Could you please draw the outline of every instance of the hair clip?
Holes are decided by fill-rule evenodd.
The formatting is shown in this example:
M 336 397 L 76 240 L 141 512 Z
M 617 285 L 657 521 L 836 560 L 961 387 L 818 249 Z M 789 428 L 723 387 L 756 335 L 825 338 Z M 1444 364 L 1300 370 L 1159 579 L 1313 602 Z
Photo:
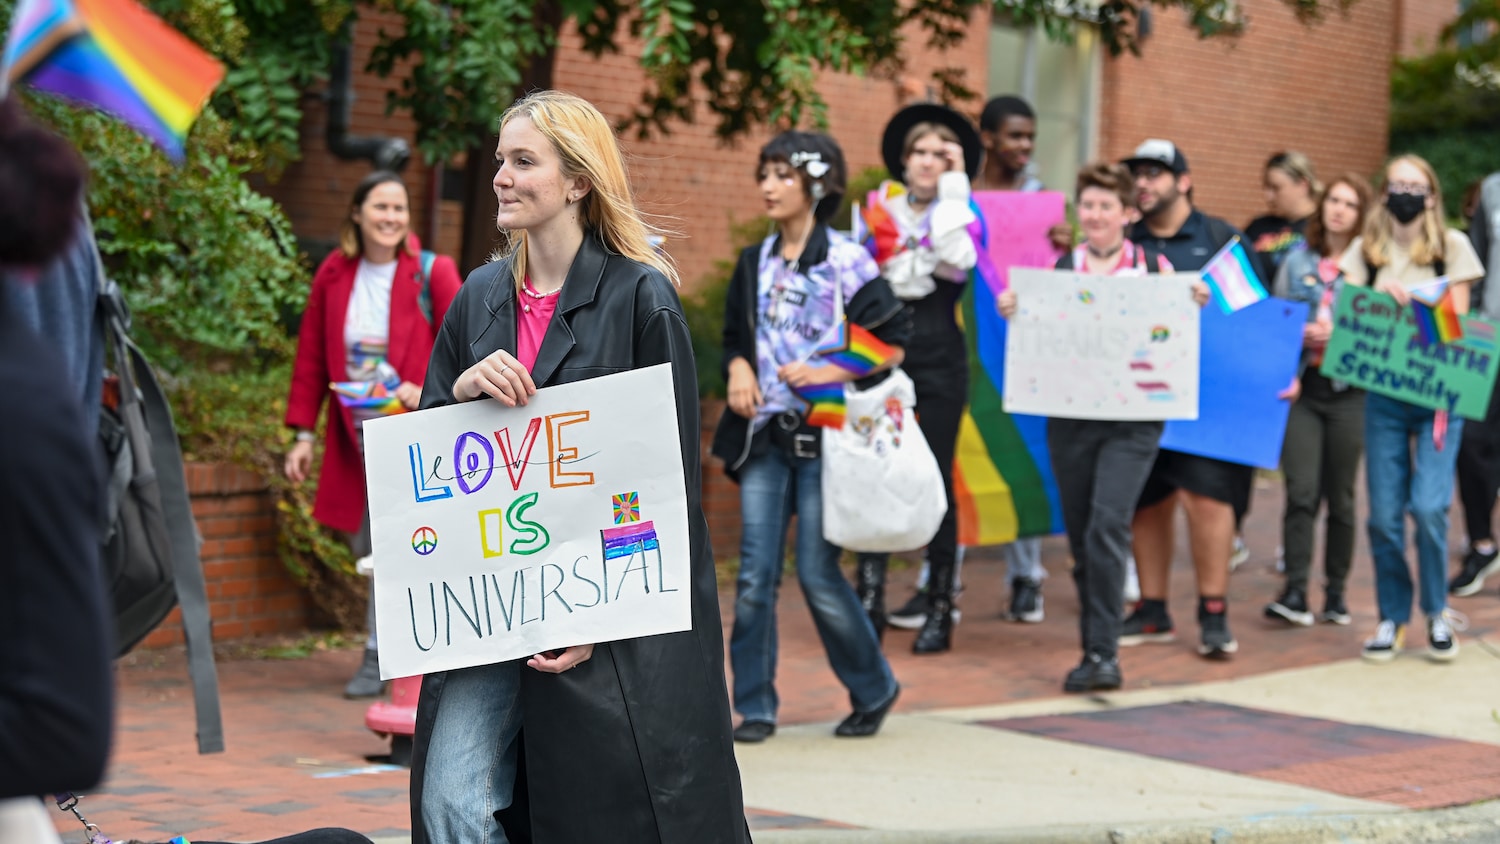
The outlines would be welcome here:
M 823 161 L 821 153 L 814 151 L 800 151 L 790 154 L 789 163 L 794 168 L 800 167 L 805 169 L 810 177 L 819 178 L 826 174 L 830 169 L 830 165 Z

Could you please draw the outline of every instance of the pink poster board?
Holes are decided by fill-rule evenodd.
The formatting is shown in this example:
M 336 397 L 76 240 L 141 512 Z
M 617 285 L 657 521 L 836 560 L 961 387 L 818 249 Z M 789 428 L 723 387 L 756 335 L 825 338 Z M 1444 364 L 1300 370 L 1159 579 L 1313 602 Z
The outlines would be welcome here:
M 1008 191 L 981 191 L 972 195 L 987 228 L 987 252 L 996 274 L 987 279 L 997 294 L 1006 288 L 1009 267 L 1052 268 L 1060 255 L 1053 247 L 1048 236 L 1049 228 L 1066 220 L 1066 198 L 1062 193 L 1050 191 L 1027 193 Z

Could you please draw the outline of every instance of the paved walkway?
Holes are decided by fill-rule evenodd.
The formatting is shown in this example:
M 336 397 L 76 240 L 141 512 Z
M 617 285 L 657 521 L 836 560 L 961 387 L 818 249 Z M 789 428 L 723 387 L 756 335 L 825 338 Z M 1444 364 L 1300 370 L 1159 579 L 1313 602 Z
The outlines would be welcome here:
M 835 740 L 831 726 L 848 711 L 845 696 L 828 669 L 793 578 L 781 596 L 781 730 L 764 745 L 738 748 L 750 818 L 758 841 L 1205 841 L 1233 833 L 1236 840 L 1500 840 L 1500 803 L 1481 803 L 1500 796 L 1500 602 L 1495 583 L 1478 596 L 1453 602 L 1472 622 L 1455 665 L 1431 665 L 1414 650 L 1387 666 L 1358 661 L 1359 644 L 1375 625 L 1371 568 L 1362 536 L 1350 594 L 1353 626 L 1286 629 L 1262 620 L 1259 612 L 1281 583 L 1273 568 L 1281 511 L 1277 488 L 1263 482 L 1248 525 L 1252 559 L 1231 577 L 1230 613 L 1242 650 L 1230 663 L 1208 663 L 1197 657 L 1192 578 L 1180 551 L 1172 604 L 1180 641 L 1124 651 L 1125 690 L 1097 697 L 1064 697 L 1061 675 L 1077 661 L 1076 608 L 1063 541 L 1047 540 L 1046 622 L 1028 626 L 1001 621 L 1003 563 L 982 553 L 965 566 L 964 615 L 953 652 L 933 658 L 909 654 L 910 632 L 892 630 L 885 642 L 904 692 L 884 731 L 874 740 Z M 82 807 L 115 840 L 257 840 L 319 826 L 344 825 L 393 844 L 408 837 L 407 772 L 383 763 L 384 743 L 361 728 L 364 705 L 337 696 L 360 655 L 353 651 L 319 652 L 305 659 L 221 661 L 227 753 L 200 758 L 194 751 L 190 697 L 180 652 L 135 653 L 121 663 L 119 728 L 110 778 Z M 897 602 L 914 571 L 893 573 Z M 78 826 L 59 816 L 58 828 L 77 841 Z

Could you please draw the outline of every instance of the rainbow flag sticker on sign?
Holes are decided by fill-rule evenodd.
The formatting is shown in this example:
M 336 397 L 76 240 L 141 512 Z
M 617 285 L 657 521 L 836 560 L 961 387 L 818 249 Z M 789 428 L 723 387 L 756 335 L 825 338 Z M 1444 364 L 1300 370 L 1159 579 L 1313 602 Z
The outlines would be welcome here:
M 1442 277 L 1410 291 L 1410 303 L 1420 342 L 1424 345 L 1451 343 L 1464 337 L 1463 324 L 1453 302 L 1448 278 Z
M 7 86 L 18 83 L 97 107 L 121 119 L 149 138 L 177 162 L 183 160 L 185 135 L 224 75 L 223 65 L 133 0 L 20 0 L 6 41 L 0 82 Z

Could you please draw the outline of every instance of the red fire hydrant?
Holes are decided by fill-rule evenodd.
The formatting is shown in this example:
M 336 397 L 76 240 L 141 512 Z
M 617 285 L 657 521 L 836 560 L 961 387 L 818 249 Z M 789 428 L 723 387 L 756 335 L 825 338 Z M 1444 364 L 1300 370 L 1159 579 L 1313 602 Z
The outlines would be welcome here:
M 365 725 L 382 738 L 389 736 L 391 741 L 390 763 L 410 767 L 417 711 L 423 675 L 392 679 L 390 700 L 373 702 L 366 710 Z

